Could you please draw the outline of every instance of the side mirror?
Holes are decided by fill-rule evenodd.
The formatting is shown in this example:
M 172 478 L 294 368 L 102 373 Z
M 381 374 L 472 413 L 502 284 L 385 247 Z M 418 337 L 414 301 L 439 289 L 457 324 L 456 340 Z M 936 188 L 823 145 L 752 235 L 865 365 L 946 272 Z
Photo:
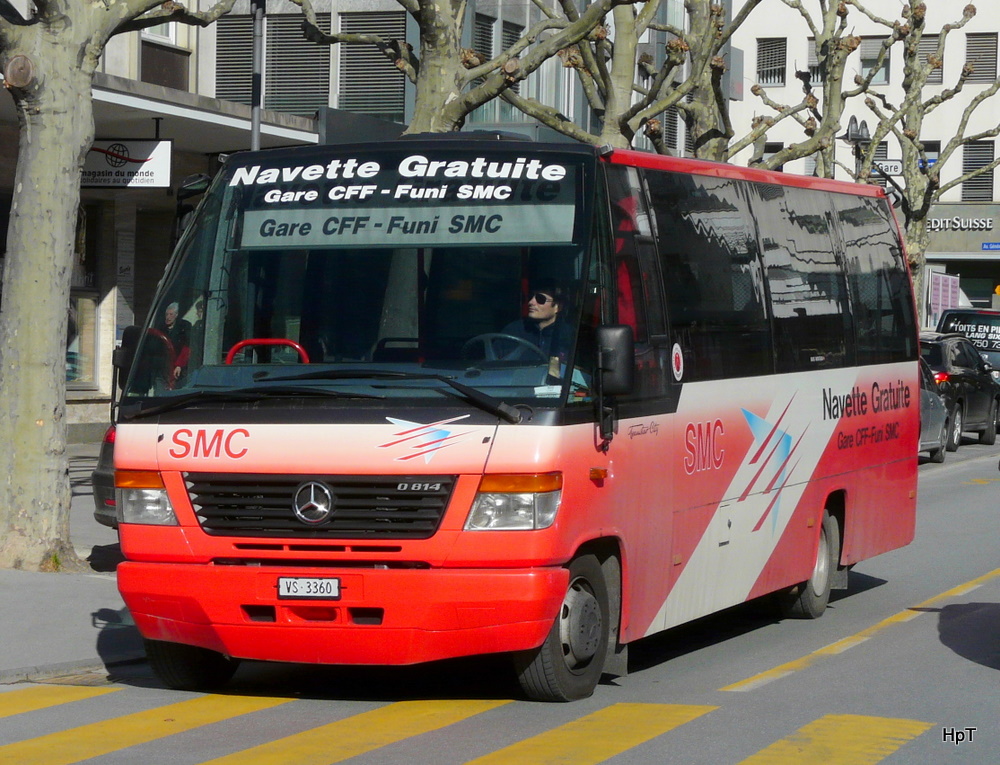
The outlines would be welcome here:
M 176 193 L 176 198 L 178 202 L 196 196 L 205 192 L 208 188 L 211 182 L 211 177 L 205 174 L 195 174 L 184 178 L 178 187 Z
M 133 325 L 125 328 L 122 333 L 121 347 L 115 349 L 112 356 L 112 364 L 116 371 L 116 383 L 119 388 L 123 388 L 133 363 L 141 334 L 141 328 Z
M 634 383 L 635 355 L 632 327 L 626 325 L 605 325 L 597 328 L 596 336 L 599 372 L 601 376 L 601 395 L 622 395 L 632 391 Z

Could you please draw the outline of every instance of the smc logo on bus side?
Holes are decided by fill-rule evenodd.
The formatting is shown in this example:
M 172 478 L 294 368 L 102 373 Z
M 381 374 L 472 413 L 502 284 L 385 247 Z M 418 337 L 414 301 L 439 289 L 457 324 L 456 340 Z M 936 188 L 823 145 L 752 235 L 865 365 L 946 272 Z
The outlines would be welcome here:
M 172 458 L 184 458 L 189 456 L 195 458 L 218 458 L 224 455 L 233 459 L 240 459 L 248 453 L 248 449 L 244 444 L 244 439 L 251 437 L 247 430 L 239 428 L 227 432 L 223 429 L 217 429 L 211 432 L 203 428 L 194 432 L 188 429 L 179 429 L 173 435 L 172 440 L 173 446 L 167 451 Z
M 684 459 L 684 468 L 686 473 L 690 475 L 699 472 L 721 468 L 724 460 L 725 450 L 722 446 L 722 437 L 725 432 L 723 422 L 719 419 L 703 423 L 688 423 L 685 430 L 685 438 L 684 443 L 686 455 Z

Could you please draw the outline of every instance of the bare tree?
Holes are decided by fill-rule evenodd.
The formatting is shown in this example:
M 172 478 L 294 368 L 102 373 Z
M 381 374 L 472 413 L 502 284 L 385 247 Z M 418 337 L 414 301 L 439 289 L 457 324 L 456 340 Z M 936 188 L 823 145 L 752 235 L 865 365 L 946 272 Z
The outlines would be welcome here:
M 596 0 L 571 18 L 551 13 L 541 0 L 532 0 L 543 12 L 541 20 L 534 24 L 513 44 L 496 56 L 461 46 L 466 15 L 466 0 L 397 0 L 399 4 L 418 24 L 420 35 L 420 51 L 415 51 L 404 40 L 386 39 L 378 35 L 342 33 L 327 34 L 320 29 L 311 0 L 289 0 L 303 8 L 306 36 L 319 44 L 375 45 L 415 86 L 415 107 L 406 133 L 449 132 L 461 129 L 468 114 L 502 94 L 511 92 L 512 86 L 523 80 L 563 49 L 572 46 L 599 27 L 604 16 L 614 7 L 638 0 Z
M 529 116 L 569 136 L 585 142 L 628 148 L 642 131 L 661 154 L 670 151 L 664 143 L 661 115 L 672 107 L 683 117 L 698 157 L 717 159 L 733 134 L 728 119 L 727 95 L 722 92 L 722 77 L 727 65 L 721 54 L 732 35 L 761 0 L 747 0 L 731 22 L 725 22 L 723 6 L 712 0 L 685 0 L 688 23 L 685 29 L 659 20 L 665 0 L 649 0 L 641 6 L 619 6 L 613 10 L 611 26 L 600 27 L 577 44 L 560 52 L 564 66 L 575 70 L 592 113 L 599 118 L 600 130 L 593 133 L 574 123 L 555 108 L 508 92 L 501 96 Z M 657 57 L 648 50 L 651 32 L 666 33 L 667 39 Z M 560 0 L 561 10 L 571 20 L 576 12 L 571 0 Z
M 748 163 L 770 169 L 777 168 L 794 159 L 816 155 L 818 175 L 833 178 L 836 160 L 835 141 L 849 102 L 865 94 L 891 49 L 903 35 L 903 30 L 890 24 L 890 34 L 884 38 L 876 58 L 864 74 L 855 77 L 850 86 L 844 80 L 849 57 L 860 45 L 862 39 L 851 31 L 854 27 L 850 13 L 851 6 L 868 15 L 863 6 L 855 0 L 819 0 L 818 13 L 814 13 L 799 0 L 780 0 L 799 13 L 809 30 L 816 57 L 818 77 L 807 67 L 794 73 L 802 85 L 802 97 L 800 102 L 785 104 L 774 101 L 758 83 L 750 89 L 771 112 L 756 118 L 747 134 L 732 143 L 726 157 L 731 158 L 749 146 L 753 146 L 753 155 Z M 767 158 L 763 157 L 764 142 L 768 133 L 778 122 L 794 119 L 801 127 L 804 137 L 801 142 L 794 142 Z
M 15 101 L 20 127 L 17 164 L 7 242 L 3 302 L 0 311 L 0 495 L 0 566 L 27 569 L 56 569 L 78 564 L 69 541 L 70 492 L 66 453 L 65 398 L 65 350 L 72 262 L 83 161 L 94 137 L 91 87 L 93 74 L 108 40 L 114 35 L 169 21 L 206 26 L 231 8 L 234 0 L 219 0 L 208 12 L 190 12 L 178 3 L 159 0 L 105 0 L 96 3 L 77 0 L 33 0 L 33 11 L 26 19 L 6 0 L 0 0 L 0 64 L 4 86 Z
M 1000 89 L 1000 80 L 995 79 L 967 100 L 960 110 L 956 110 L 952 137 L 942 146 L 935 162 L 928 161 L 922 137 L 925 118 L 940 108 L 955 107 L 955 98 L 965 90 L 975 68 L 967 62 L 953 86 L 925 96 L 929 76 L 941 67 L 950 34 L 966 25 L 977 14 L 974 5 L 966 5 L 959 20 L 942 26 L 937 35 L 937 48 L 929 54 L 922 54 L 920 43 L 926 31 L 926 3 L 902 8 L 902 21 L 893 22 L 871 15 L 878 23 L 902 29 L 905 33 L 903 49 L 904 64 L 903 93 L 901 100 L 895 103 L 883 94 L 872 94 L 864 101 L 875 117 L 875 127 L 868 147 L 859 164 L 858 180 L 867 181 L 873 174 L 876 146 L 891 134 L 900 146 L 902 162 L 902 184 L 889 180 L 899 194 L 905 242 L 918 297 L 923 300 L 923 274 L 929 237 L 927 224 L 930 208 L 939 201 L 944 193 L 969 180 L 994 170 L 1000 163 L 1000 157 L 972 171 L 954 174 L 945 182 L 942 177 L 964 146 L 1000 134 L 1000 119 L 994 97 Z M 989 124 L 986 129 L 970 131 L 970 125 L 978 115 L 980 124 Z

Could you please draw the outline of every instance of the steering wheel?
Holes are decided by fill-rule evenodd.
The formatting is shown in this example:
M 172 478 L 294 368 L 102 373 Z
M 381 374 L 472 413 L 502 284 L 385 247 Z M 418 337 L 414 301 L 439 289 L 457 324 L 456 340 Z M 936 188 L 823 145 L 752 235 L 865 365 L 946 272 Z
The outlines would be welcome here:
M 463 358 L 467 358 L 469 350 L 479 344 L 483 344 L 486 360 L 512 360 L 521 346 L 538 356 L 539 361 L 544 362 L 549 361 L 544 353 L 538 346 L 523 338 L 504 333 L 483 333 L 473 337 L 464 343 L 461 350 Z M 516 347 L 505 354 L 498 352 L 496 343 L 513 343 Z

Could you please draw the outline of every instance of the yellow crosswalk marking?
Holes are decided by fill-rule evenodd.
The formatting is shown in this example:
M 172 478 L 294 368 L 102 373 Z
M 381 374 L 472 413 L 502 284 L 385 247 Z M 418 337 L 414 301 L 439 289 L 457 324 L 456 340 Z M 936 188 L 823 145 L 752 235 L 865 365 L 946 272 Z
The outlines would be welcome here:
M 717 707 L 709 706 L 629 703 L 619 703 L 472 761 L 466 765 L 517 765 L 528 763 L 535 765 L 555 765 L 560 764 L 585 765 L 602 762 L 631 748 L 693 720 Z
M 94 697 L 120 690 L 114 687 L 91 687 L 69 686 L 37 685 L 23 689 L 15 690 L 0 694 L 0 718 L 26 713 L 61 704 Z
M 439 729 L 508 703 L 510 701 L 445 700 L 441 701 L 407 701 L 395 703 L 204 763 L 201 765 L 282 765 L 324 765 L 340 762 L 416 735 Z
M 292 699 L 209 695 L 51 734 L 0 747 L 0 762 L 22 765 L 67 765 L 223 720 L 287 703 Z
M 741 765 L 870 765 L 877 763 L 932 727 L 933 723 L 913 720 L 842 714 L 825 716 L 742 761 Z

